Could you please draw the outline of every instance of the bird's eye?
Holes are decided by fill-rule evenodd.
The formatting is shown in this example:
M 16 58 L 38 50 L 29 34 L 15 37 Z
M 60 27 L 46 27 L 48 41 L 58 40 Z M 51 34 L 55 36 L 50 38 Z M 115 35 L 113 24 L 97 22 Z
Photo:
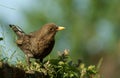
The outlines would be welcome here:
M 48 29 L 51 31 L 54 31 L 54 29 L 52 28 Z

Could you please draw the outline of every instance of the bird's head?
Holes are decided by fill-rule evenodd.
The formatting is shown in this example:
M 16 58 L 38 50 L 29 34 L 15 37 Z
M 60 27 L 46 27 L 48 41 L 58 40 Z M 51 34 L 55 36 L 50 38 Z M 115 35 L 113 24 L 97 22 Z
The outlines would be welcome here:
M 65 28 L 61 26 L 57 26 L 57 25 L 53 23 L 48 23 L 50 24 L 46 24 L 40 29 L 42 30 L 40 30 L 43 35 L 46 36 L 54 36 L 55 35 L 57 31 L 64 30 Z

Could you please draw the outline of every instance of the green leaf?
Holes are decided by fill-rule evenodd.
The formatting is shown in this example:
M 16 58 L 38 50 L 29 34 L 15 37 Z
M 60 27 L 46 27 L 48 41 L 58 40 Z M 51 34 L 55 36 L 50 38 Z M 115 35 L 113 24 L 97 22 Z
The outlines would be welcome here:
M 3 40 L 2 36 L 1 38 L 0 36 L 0 41 Z

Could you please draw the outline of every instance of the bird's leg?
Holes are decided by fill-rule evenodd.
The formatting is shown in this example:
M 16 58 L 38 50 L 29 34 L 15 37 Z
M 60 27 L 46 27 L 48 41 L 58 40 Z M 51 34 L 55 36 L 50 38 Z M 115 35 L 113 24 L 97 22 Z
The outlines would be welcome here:
M 40 59 L 39 60 L 39 61 L 41 65 L 42 68 L 46 68 L 44 67 L 43 58 L 42 58 Z
M 43 58 L 41 58 L 40 60 L 41 64 L 43 62 Z
M 37 63 L 41 63 L 39 64 L 43 63 L 43 59 L 37 59 L 35 60 Z
M 26 60 L 29 67 L 30 65 L 31 61 L 30 63 L 30 58 L 27 54 L 26 56 Z

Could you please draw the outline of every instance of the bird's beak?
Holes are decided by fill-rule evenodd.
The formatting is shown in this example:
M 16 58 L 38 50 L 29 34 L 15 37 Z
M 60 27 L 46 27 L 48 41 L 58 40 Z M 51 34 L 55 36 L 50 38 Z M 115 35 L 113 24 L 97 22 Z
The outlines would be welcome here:
M 57 31 L 64 30 L 65 28 L 66 27 L 58 26 L 57 29 Z

